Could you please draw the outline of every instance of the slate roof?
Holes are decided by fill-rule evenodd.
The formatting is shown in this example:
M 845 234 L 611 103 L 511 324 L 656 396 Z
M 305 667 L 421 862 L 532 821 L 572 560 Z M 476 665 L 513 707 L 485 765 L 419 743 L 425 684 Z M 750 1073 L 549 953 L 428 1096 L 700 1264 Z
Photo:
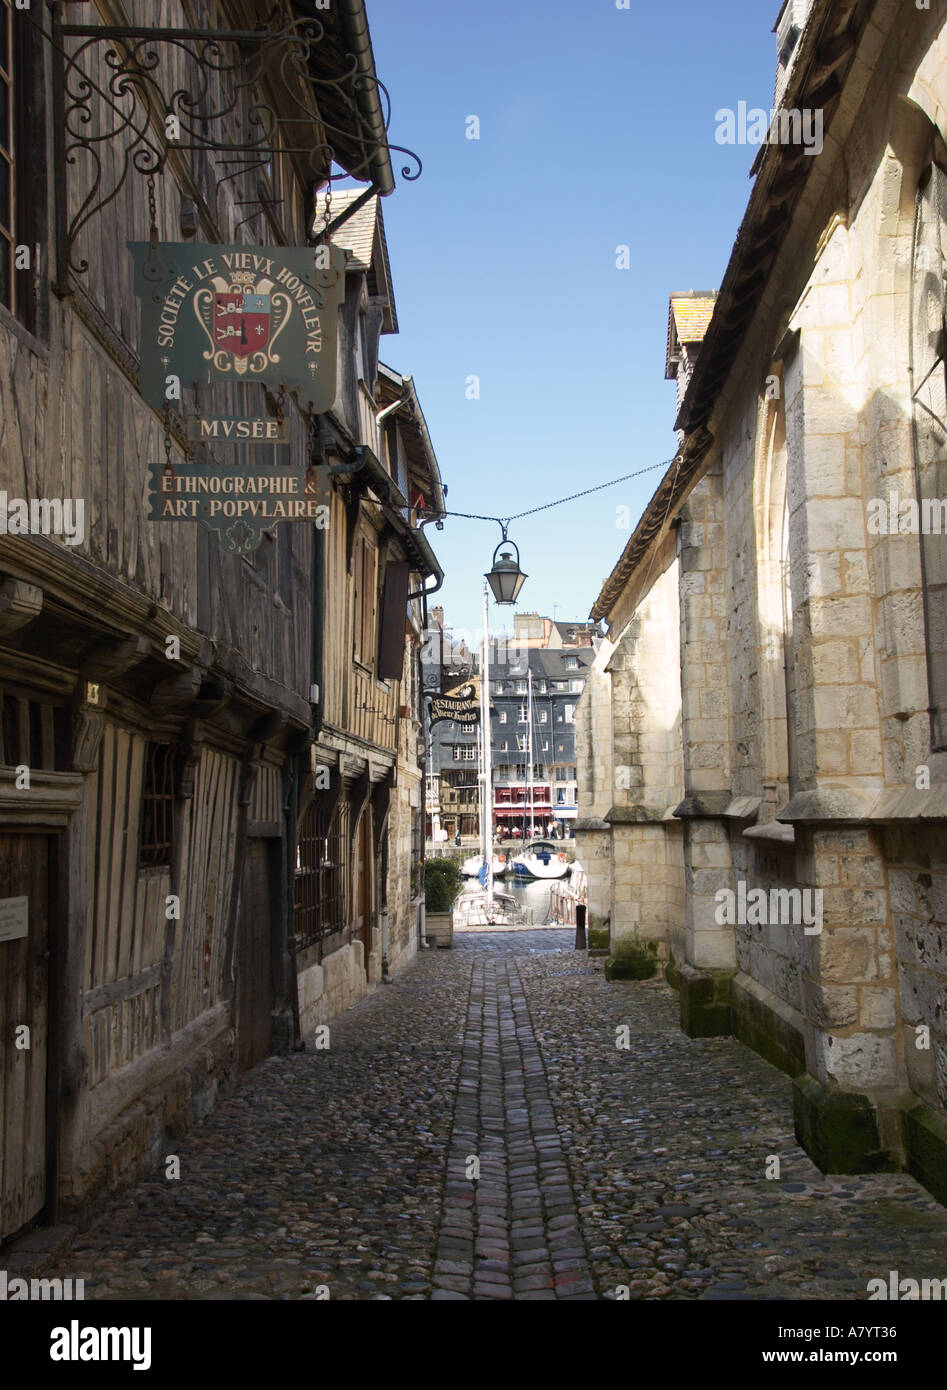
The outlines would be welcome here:
M 387 297 L 390 309 L 390 325 L 386 322 L 385 329 L 389 332 L 398 332 L 398 328 L 389 257 L 380 201 L 377 195 L 371 198 L 334 232 L 332 238 L 334 243 L 349 252 L 348 268 L 368 274 L 370 294 Z M 365 188 L 336 190 L 332 192 L 330 215 L 332 220 L 364 194 Z M 314 231 L 318 233 L 323 229 L 325 212 L 325 191 L 320 191 L 316 198 Z
M 671 294 L 669 304 L 666 364 L 666 378 L 671 379 L 676 376 L 676 364 L 679 359 L 681 346 L 698 344 L 702 342 L 710 323 L 717 297 L 716 291 L 692 291 Z

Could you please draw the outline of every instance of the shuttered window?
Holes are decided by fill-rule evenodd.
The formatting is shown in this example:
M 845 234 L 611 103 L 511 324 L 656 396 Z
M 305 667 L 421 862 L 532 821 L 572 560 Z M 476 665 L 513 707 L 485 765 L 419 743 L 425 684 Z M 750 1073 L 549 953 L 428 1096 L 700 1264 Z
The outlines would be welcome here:
M 38 35 L 25 10 L 16 8 L 11 0 L 0 0 L 0 301 L 32 333 L 39 331 L 36 289 L 39 282 L 39 260 L 43 253 L 46 158 L 42 103 L 43 53 Z
M 374 662 L 376 622 L 376 592 L 377 588 L 376 569 L 377 552 L 375 547 L 363 535 L 356 543 L 354 567 L 355 575 L 354 657 L 357 662 L 369 669 L 373 668 Z

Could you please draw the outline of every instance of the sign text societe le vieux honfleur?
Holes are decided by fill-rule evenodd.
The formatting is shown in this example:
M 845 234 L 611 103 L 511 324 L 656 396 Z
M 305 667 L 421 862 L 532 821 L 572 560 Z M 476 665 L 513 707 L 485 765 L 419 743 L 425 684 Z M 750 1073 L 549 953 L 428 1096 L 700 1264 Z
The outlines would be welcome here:
M 338 313 L 344 294 L 344 251 L 325 242 L 319 248 L 223 246 L 189 243 L 128 242 L 135 262 L 135 290 L 142 303 L 140 393 L 149 404 L 162 411 L 174 389 L 192 384 L 255 383 L 296 392 L 302 411 L 315 415 L 331 408 L 336 391 Z M 263 532 L 282 520 L 318 521 L 324 512 L 325 490 L 306 460 L 294 465 L 261 464 L 249 469 L 218 463 L 149 464 L 151 520 L 200 520 L 213 527 L 230 549 L 244 551 L 258 546 Z M 188 424 L 191 436 L 204 443 L 286 443 L 284 422 L 271 416 L 199 416 Z

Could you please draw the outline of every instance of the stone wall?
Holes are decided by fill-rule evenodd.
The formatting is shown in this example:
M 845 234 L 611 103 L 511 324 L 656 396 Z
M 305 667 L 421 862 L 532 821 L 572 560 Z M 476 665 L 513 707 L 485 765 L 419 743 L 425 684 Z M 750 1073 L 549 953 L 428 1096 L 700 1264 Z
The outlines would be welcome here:
M 316 1027 L 328 1022 L 363 997 L 368 988 L 364 963 L 364 950 L 361 940 L 348 943 L 329 955 L 321 962 L 305 966 L 298 973 L 299 1024 L 300 1036 L 304 1039 L 311 1035 Z
M 797 1133 L 818 1163 L 831 1172 L 906 1165 L 947 1199 L 947 753 L 932 743 L 926 641 L 940 641 L 936 623 L 924 629 L 922 543 L 916 534 L 875 535 L 867 525 L 871 499 L 916 496 L 912 348 L 925 331 L 911 322 L 915 199 L 932 158 L 947 162 L 947 4 L 934 0 L 929 11 L 877 0 L 821 153 L 779 241 L 735 357 L 716 390 L 702 474 L 669 519 L 677 527 L 681 705 L 683 930 L 675 936 L 676 899 L 668 897 L 668 926 L 682 948 L 680 977 L 682 1025 L 692 1034 L 735 1033 L 794 1077 Z M 660 531 L 609 614 L 613 770 L 627 761 L 632 779 L 606 811 L 601 776 L 586 777 L 599 837 L 610 824 L 611 914 L 615 936 L 642 932 L 662 909 L 643 900 L 648 885 L 675 891 L 667 868 L 671 833 L 646 819 L 662 799 L 654 795 L 655 709 L 670 723 L 677 704 L 669 682 L 657 698 L 639 668 L 650 609 L 669 611 Z M 759 891 L 768 903 L 791 891 L 821 893 L 821 916 L 810 930 L 784 913 L 720 920 L 720 894 Z

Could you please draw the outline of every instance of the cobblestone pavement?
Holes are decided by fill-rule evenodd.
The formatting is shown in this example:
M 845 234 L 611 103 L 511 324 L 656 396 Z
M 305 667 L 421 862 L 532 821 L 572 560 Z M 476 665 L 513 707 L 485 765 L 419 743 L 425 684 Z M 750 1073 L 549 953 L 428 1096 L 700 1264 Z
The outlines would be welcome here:
M 571 951 L 572 930 L 455 933 L 454 950 L 425 953 L 407 970 L 331 1024 L 331 1047 L 265 1061 L 205 1123 L 177 1145 L 182 1178 L 169 1182 L 161 1170 L 98 1208 L 58 1271 L 86 1279 L 86 1299 L 319 1298 L 358 1300 L 702 1298 L 866 1298 L 867 1280 L 895 1271 L 914 1278 L 947 1276 L 947 1213 L 907 1176 L 822 1177 L 793 1139 L 789 1079 L 731 1039 L 691 1040 L 679 1032 L 675 994 L 660 982 L 605 984 L 601 961 Z M 767 1158 L 780 1157 L 780 1179 L 766 1179 Z M 629 1050 L 616 1048 L 616 1027 L 628 1026 Z M 480 1179 L 468 1178 L 471 1158 L 480 1160 Z

